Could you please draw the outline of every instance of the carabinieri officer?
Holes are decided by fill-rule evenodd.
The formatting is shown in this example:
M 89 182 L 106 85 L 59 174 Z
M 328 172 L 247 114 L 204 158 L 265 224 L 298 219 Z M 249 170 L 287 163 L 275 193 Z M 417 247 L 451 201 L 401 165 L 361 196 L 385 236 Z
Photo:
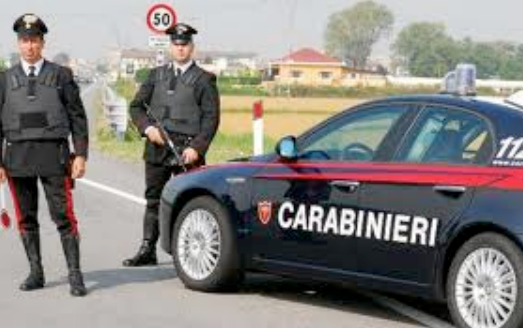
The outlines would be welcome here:
M 4 155 L 0 162 L 0 181 L 8 179 L 17 216 L 18 226 L 30 267 L 30 274 L 20 286 L 20 290 L 27 291 L 43 288 L 45 283 L 44 273 L 41 259 L 38 214 L 38 180 L 42 184 L 52 218 L 60 235 L 69 273 L 70 292 L 74 296 L 84 296 L 86 291 L 80 266 L 80 258 L 78 224 L 73 208 L 72 193 L 72 180 L 84 176 L 88 149 L 88 127 L 86 114 L 80 96 L 79 89 L 73 78 L 72 71 L 68 68 L 55 64 L 43 58 L 42 53 L 45 43 L 44 35 L 48 32 L 48 28 L 41 18 L 33 14 L 24 14 L 15 21 L 13 28 L 16 33 L 21 62 L 0 75 L 0 107 L 1 111 L 0 150 Z M 71 154 L 69 140 L 70 135 L 74 146 L 75 158 L 70 162 Z

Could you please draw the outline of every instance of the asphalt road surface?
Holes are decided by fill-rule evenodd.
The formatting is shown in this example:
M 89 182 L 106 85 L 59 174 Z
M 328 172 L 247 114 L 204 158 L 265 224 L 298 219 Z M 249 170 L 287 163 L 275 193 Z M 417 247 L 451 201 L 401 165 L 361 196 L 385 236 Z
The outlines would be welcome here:
M 444 306 L 401 297 L 379 294 L 295 281 L 267 275 L 248 275 L 245 283 L 238 292 L 227 294 L 208 294 L 186 290 L 176 275 L 171 258 L 159 249 L 159 267 L 125 268 L 120 265 L 124 258 L 134 254 L 141 238 L 141 221 L 143 210 L 144 173 L 142 165 L 124 162 L 100 154 L 93 150 L 88 163 L 88 173 L 83 181 L 78 181 L 74 194 L 75 211 L 80 223 L 82 262 L 84 276 L 89 293 L 85 298 L 74 298 L 70 296 L 65 262 L 58 235 L 50 219 L 44 198 L 40 197 L 40 217 L 42 240 L 42 254 L 47 283 L 44 289 L 30 292 L 20 292 L 17 287 L 27 274 L 28 264 L 16 229 L 0 230 L 0 327 L 53 327 L 57 328 L 106 327 L 225 327 L 229 328 L 242 327 L 315 327 L 388 328 L 449 327 L 448 314 Z M 100 85 L 96 84 L 83 88 L 84 101 L 90 116 L 94 111 L 93 102 Z M 9 213 L 14 220 L 14 212 L 10 206 Z

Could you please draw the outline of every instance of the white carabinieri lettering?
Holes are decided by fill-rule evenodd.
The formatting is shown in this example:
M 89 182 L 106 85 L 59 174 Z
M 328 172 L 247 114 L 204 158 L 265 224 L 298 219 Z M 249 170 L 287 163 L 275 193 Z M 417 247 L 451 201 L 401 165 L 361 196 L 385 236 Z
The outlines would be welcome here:
M 357 210 L 350 208 L 325 207 L 318 205 L 296 204 L 286 201 L 279 206 L 278 213 L 278 225 L 285 230 L 294 230 L 337 235 L 345 237 L 351 237 L 371 239 L 406 244 L 434 247 L 437 241 L 437 235 L 439 224 L 439 219 L 420 216 L 415 216 L 399 213 L 392 213 L 368 210 Z

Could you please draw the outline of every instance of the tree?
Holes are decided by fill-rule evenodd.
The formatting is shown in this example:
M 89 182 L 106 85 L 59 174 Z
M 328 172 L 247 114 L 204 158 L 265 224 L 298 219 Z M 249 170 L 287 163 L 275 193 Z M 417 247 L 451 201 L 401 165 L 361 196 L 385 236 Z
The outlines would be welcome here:
M 412 24 L 404 28 L 399 34 L 393 46 L 394 62 L 404 66 L 413 76 L 436 77 L 442 77 L 445 73 L 454 69 L 458 63 L 464 62 L 476 64 L 478 78 L 523 79 L 523 46 L 514 43 L 501 41 L 489 42 L 475 42 L 469 38 L 457 41 L 448 36 L 444 24 L 436 23 L 421 22 Z
M 414 23 L 404 28 L 399 34 L 393 46 L 393 51 L 396 62 L 402 63 L 413 76 L 438 77 L 443 77 L 449 71 L 453 69 L 459 60 L 460 48 L 457 42 L 447 35 L 445 25 L 441 23 L 431 23 L 424 22 L 420 23 Z
M 0 58 L 0 72 L 5 70 L 7 67 L 6 63 L 4 59 Z
M 142 68 L 138 70 L 137 70 L 134 78 L 136 82 L 137 83 L 141 84 L 142 83 L 146 80 L 149 74 L 150 70 L 149 68 Z
M 378 4 L 370 0 L 358 3 L 354 6 L 331 15 L 325 33 L 325 47 L 328 54 L 342 59 L 347 63 L 356 68 L 364 68 L 368 58 L 371 54 L 373 45 L 381 38 L 386 35 L 391 31 L 394 21 L 394 17 L 392 13 L 386 6 Z

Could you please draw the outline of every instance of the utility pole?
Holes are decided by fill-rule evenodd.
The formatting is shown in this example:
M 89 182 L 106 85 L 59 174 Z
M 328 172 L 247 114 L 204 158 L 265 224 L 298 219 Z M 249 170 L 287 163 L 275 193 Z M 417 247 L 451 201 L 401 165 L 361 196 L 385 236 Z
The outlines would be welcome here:
M 287 0 L 289 1 L 289 5 L 288 22 L 289 23 L 288 30 L 288 36 L 287 34 L 288 42 L 288 55 L 291 55 L 293 51 L 293 46 L 294 26 L 295 18 L 296 14 L 297 0 Z M 287 97 L 291 97 L 291 88 L 290 83 L 291 82 L 287 83 Z

